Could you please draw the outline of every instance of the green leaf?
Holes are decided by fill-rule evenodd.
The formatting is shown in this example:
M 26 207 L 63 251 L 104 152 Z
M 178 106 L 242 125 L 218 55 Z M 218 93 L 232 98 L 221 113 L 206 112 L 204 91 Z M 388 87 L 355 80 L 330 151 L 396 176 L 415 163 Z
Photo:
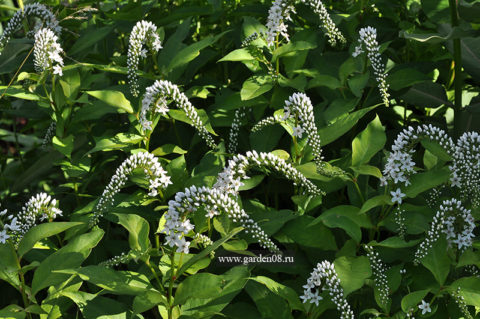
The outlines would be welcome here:
M 282 136 L 283 130 L 280 126 L 268 126 L 259 131 L 250 133 L 249 139 L 252 149 L 262 152 L 268 152 L 274 149 L 277 145 Z
M 443 147 L 441 147 L 439 143 L 428 139 L 422 139 L 421 142 L 422 146 L 423 146 L 434 155 L 440 159 L 444 161 L 450 161 L 451 157 Z
M 431 45 L 436 44 L 443 43 L 449 40 L 464 37 L 467 33 L 463 30 L 458 27 L 453 28 L 449 28 L 448 32 L 442 32 L 442 34 L 438 33 L 409 33 L 403 30 L 399 32 L 399 36 L 407 39 L 412 40 L 423 43 L 427 43 Z
M 363 74 L 357 74 L 352 77 L 347 81 L 350 88 L 353 94 L 357 97 L 361 97 L 363 93 L 363 90 L 366 86 L 370 77 L 370 74 L 371 73 L 367 72 Z
M 129 100 L 127 100 L 122 92 L 110 90 L 99 90 L 97 91 L 86 91 L 86 93 L 104 102 L 113 107 L 123 110 L 128 113 L 133 114 L 134 111 Z
M 415 106 L 433 108 L 437 107 L 441 105 L 448 105 L 452 104 L 448 100 L 444 87 L 440 84 L 429 81 L 428 82 L 418 83 L 414 85 L 404 94 L 400 97 L 407 102 Z
M 82 225 L 82 222 L 51 222 L 37 225 L 32 228 L 24 235 L 19 244 L 17 251 L 20 258 L 26 253 L 32 249 L 37 242 L 45 238 L 55 235 L 75 226 Z
M 168 113 L 174 119 L 179 121 L 184 122 L 190 125 L 193 125 L 193 123 L 189 117 L 188 118 L 184 110 L 172 109 L 170 109 Z M 214 135 L 217 135 L 213 129 L 208 115 L 204 109 L 196 109 L 196 111 L 198 115 L 208 132 Z
M 334 261 L 335 270 L 340 280 L 340 284 L 344 291 L 346 297 L 351 293 L 363 287 L 365 280 L 369 278 L 372 274 L 370 264 L 368 258 L 364 256 L 358 257 L 342 256 Z
M 79 72 L 74 69 L 72 70 L 65 71 L 59 82 L 62 88 L 63 92 L 65 96 L 66 97 L 71 100 L 75 99 L 77 95 L 81 85 L 81 78 Z
M 84 318 L 89 319 L 126 319 L 133 317 L 125 304 L 112 299 L 81 291 L 62 291 L 62 295 L 72 300 L 79 308 Z
M 171 61 L 168 67 L 169 71 L 182 66 L 185 66 L 199 55 L 201 50 L 211 45 L 217 41 L 222 37 L 229 31 L 227 31 L 215 36 L 209 36 L 186 47 L 180 50 L 174 57 Z
M 23 309 L 23 308 L 15 304 L 11 304 L 0 310 L 0 316 L 1 318 L 10 319 L 23 319 L 25 318 L 27 314 Z
M 71 56 L 83 51 L 89 48 L 95 44 L 98 43 L 106 37 L 114 28 L 113 26 L 98 27 L 97 25 L 91 25 L 91 27 L 87 28 L 80 38 L 76 41 L 68 52 L 68 55 Z
M 132 309 L 135 314 L 143 313 L 158 305 L 162 304 L 168 307 L 168 302 L 166 297 L 161 293 L 157 291 L 151 290 L 153 291 L 147 291 L 134 297 Z
M 304 310 L 302 303 L 299 298 L 296 292 L 291 288 L 287 286 L 281 284 L 275 281 L 268 277 L 262 276 L 257 276 L 255 277 L 251 277 L 250 280 L 253 280 L 261 284 L 265 285 L 266 288 L 277 295 L 277 296 L 281 297 L 286 300 L 289 304 L 292 310 Z
M 284 150 L 280 149 L 278 149 L 271 152 L 271 153 L 280 158 L 287 161 L 290 157 L 290 154 Z
M 317 45 L 314 38 L 309 41 L 300 40 L 296 41 L 291 41 L 286 44 L 279 47 L 273 52 L 272 61 L 273 62 L 275 62 L 279 57 L 284 56 L 291 54 L 295 54 L 296 52 L 306 50 L 310 50 L 315 48 L 318 46 Z
M 446 253 L 447 249 L 447 243 L 445 239 L 441 238 L 436 242 L 434 243 L 432 248 L 430 248 L 427 254 L 420 262 L 432 273 L 439 284 L 443 286 L 448 275 L 450 270 L 450 266 L 451 262 L 450 259 Z
M 286 223 L 282 230 L 282 232 L 298 244 L 308 247 L 319 248 L 326 250 L 337 250 L 337 246 L 332 232 L 321 223 L 312 224 L 314 217 L 303 215 Z
M 265 175 L 254 175 L 256 176 L 251 176 L 250 178 L 243 181 L 242 180 L 243 184 L 244 185 L 240 186 L 239 191 L 243 191 L 252 189 L 259 185 L 264 179 L 265 177 Z
M 421 239 L 413 240 L 407 242 L 403 239 L 399 237 L 393 236 L 395 237 L 390 237 L 380 242 L 370 242 L 369 245 L 390 248 L 407 248 L 415 246 L 418 244 L 422 241 Z
M 61 153 L 65 155 L 66 157 L 70 158 L 73 150 L 74 144 L 74 135 L 70 135 L 66 137 L 61 139 L 55 135 L 52 139 L 53 146 Z
M 360 209 L 358 207 L 345 205 L 339 205 L 324 212 L 318 217 L 313 221 L 311 225 L 314 225 L 321 222 L 330 228 L 340 228 L 344 230 L 348 235 L 358 243 L 360 243 L 362 235 L 361 231 L 361 227 L 368 228 L 372 227 L 371 223 L 366 215 L 359 213 Z
M 356 136 L 352 143 L 352 166 L 358 166 L 363 164 L 367 164 L 373 156 L 383 148 L 386 142 L 386 138 L 385 129 L 382 125 L 378 116 L 378 114 L 373 121 L 368 124 L 365 130 L 364 130 Z
M 34 295 L 42 289 L 50 286 L 54 286 L 65 281 L 70 276 L 68 275 L 54 272 L 58 270 L 69 269 L 79 267 L 82 263 L 89 255 L 93 247 L 97 245 L 103 236 L 104 232 L 100 229 L 95 229 L 89 233 L 83 234 L 72 239 L 68 244 L 44 259 L 34 273 L 32 284 L 32 294 Z
M 427 290 L 423 290 L 417 291 L 410 293 L 404 297 L 402 299 L 401 303 L 401 307 L 404 312 L 408 312 L 411 309 L 417 310 L 417 306 L 425 297 L 429 292 L 428 288 Z
M 475 80 L 480 81 L 480 37 L 469 37 L 461 39 L 462 64 L 466 72 L 472 76 Z
M 23 87 L 19 85 L 18 86 L 14 85 L 12 85 L 7 89 L 8 86 L 0 86 L 0 95 L 5 93 L 5 96 L 9 96 L 21 99 L 27 100 L 36 101 L 40 100 L 40 98 L 37 94 L 30 93 L 23 89 Z
M 220 246 L 238 233 L 244 229 L 242 227 L 238 227 L 230 231 L 227 235 L 216 241 L 211 245 L 207 247 L 199 253 L 184 263 L 181 267 L 177 272 L 176 275 L 178 278 L 189 268 L 198 261 L 205 257 Z
M 130 248 L 133 250 L 144 252 L 151 246 L 149 238 L 149 223 L 142 217 L 138 215 L 134 214 L 120 214 L 114 213 L 110 214 L 118 218 L 117 223 L 123 226 L 128 230 L 129 234 L 129 240 Z
M 461 290 L 460 294 L 464 297 L 466 304 L 471 305 L 476 307 L 480 307 L 480 278 L 476 276 L 470 277 L 464 277 L 457 280 L 450 285 L 449 289 L 456 291 L 459 286 Z
M 249 100 L 259 96 L 269 91 L 273 88 L 273 84 L 271 76 L 265 75 L 261 76 L 255 75 L 249 78 L 243 83 L 242 88 L 240 93 L 242 100 Z
M 213 298 L 221 294 L 222 279 L 220 276 L 208 273 L 198 273 L 185 279 L 178 287 L 175 294 L 174 305 L 182 304 L 186 302 L 191 297 L 202 299 L 206 299 Z M 203 289 L 198 289 L 199 286 Z
M 321 87 L 323 86 L 333 90 L 343 87 L 339 80 L 335 77 L 331 75 L 327 74 L 322 74 L 318 73 L 318 75 L 316 75 L 308 82 L 307 89 L 315 88 L 316 87 Z
M 261 313 L 261 318 L 272 318 L 293 319 L 292 310 L 286 300 L 274 293 L 269 290 L 266 286 L 255 281 L 249 281 L 245 288 L 245 290 L 254 302 L 257 310 Z
M 429 80 L 428 76 L 414 68 L 404 68 L 390 74 L 387 79 L 387 82 L 392 90 L 399 90 L 404 88 L 409 87 L 415 84 L 424 82 Z
M 96 143 L 95 147 L 86 153 L 86 155 L 96 152 L 101 151 L 109 151 L 114 150 L 121 149 L 140 143 L 143 139 L 143 137 L 139 135 L 130 133 L 118 133 L 112 138 L 107 138 L 101 139 Z
M 88 266 L 77 269 L 73 269 L 57 270 L 58 273 L 77 275 L 83 280 L 87 281 L 109 292 L 110 293 L 122 295 L 140 295 L 147 291 L 151 290 L 155 291 L 146 275 L 131 271 L 117 271 L 103 266 L 93 265 Z
M 449 16 L 449 0 L 421 0 L 422 10 L 426 14 L 428 18 L 436 23 L 441 22 L 451 22 L 448 20 Z
M 236 295 L 242 291 L 250 275 L 247 266 L 237 266 L 218 276 L 221 280 L 221 285 L 218 287 L 222 290 L 217 295 L 211 298 L 196 298 L 195 293 L 200 291 L 197 286 L 192 295 L 181 307 L 182 313 L 182 317 L 191 318 L 211 318 L 215 315 L 218 315 L 232 300 Z
M 218 60 L 218 62 L 231 61 L 246 61 L 255 60 L 255 57 L 252 56 L 247 48 L 242 48 L 233 51 L 229 53 L 224 57 L 222 59 Z
M 369 199 L 363 204 L 359 213 L 366 213 L 372 209 L 376 207 L 386 205 L 390 205 L 391 203 L 391 197 L 387 195 L 379 195 Z
M 366 175 L 373 176 L 379 179 L 383 176 L 379 168 L 369 165 L 358 165 L 360 166 L 355 166 L 350 168 L 357 174 L 362 175 Z
M 15 252 L 13 245 L 9 242 L 4 244 L 0 244 L 0 279 L 1 279 L 7 282 L 17 289 L 20 285 L 20 282 L 18 274 L 19 269 L 17 262 L 18 258 Z
M 31 184 L 35 180 L 44 176 L 51 172 L 54 168 L 52 164 L 58 160 L 63 157 L 59 152 L 53 151 L 55 152 L 50 152 L 40 157 L 24 171 L 18 176 L 13 185 L 11 191 L 16 192 Z
M 413 198 L 417 196 L 421 193 L 425 191 L 440 185 L 448 181 L 450 177 L 450 171 L 447 166 L 442 168 L 430 170 L 426 172 L 420 173 L 415 174 L 410 178 L 411 184 L 405 188 L 405 193 L 407 197 Z
M 350 130 L 360 119 L 370 111 L 376 108 L 380 104 L 362 109 L 340 117 L 334 122 L 326 127 L 322 127 L 319 131 L 322 147 L 334 141 Z
M 187 151 L 176 145 L 172 144 L 165 144 L 155 149 L 152 153 L 153 154 L 157 156 L 162 156 L 172 154 L 172 153 L 177 154 L 185 154 L 188 152 Z

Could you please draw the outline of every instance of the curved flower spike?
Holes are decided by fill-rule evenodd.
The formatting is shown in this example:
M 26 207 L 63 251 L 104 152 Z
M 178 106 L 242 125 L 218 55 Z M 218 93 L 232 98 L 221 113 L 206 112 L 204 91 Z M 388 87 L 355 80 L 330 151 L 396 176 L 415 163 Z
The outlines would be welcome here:
M 61 76 L 63 75 L 62 68 L 64 64 L 62 56 L 63 50 L 58 42 L 58 38 L 52 30 L 46 28 L 42 28 L 35 34 L 34 55 L 34 64 L 36 71 L 40 73 L 49 68 L 53 68 L 53 73 Z
M 353 319 L 354 315 L 352 310 L 345 297 L 343 289 L 340 285 L 340 281 L 334 267 L 334 264 L 328 261 L 324 261 L 317 264 L 307 281 L 307 284 L 303 286 L 304 288 L 304 294 L 301 298 L 305 304 L 305 302 L 309 301 L 318 305 L 318 301 L 322 299 L 319 295 L 320 291 L 327 291 L 330 296 L 332 302 L 336 305 L 337 309 L 340 313 L 340 319 Z
M 55 16 L 45 5 L 37 3 L 25 5 L 23 9 L 18 10 L 10 20 L 5 29 L 3 33 L 0 37 L 0 50 L 4 48 L 9 41 L 13 33 L 17 31 L 20 27 L 24 18 L 32 17 L 38 17 L 42 22 L 44 27 L 49 29 L 53 31 L 57 36 L 60 35 L 62 29 L 59 24 Z M 29 32 L 30 36 L 36 32 L 42 26 L 36 26 L 33 31 Z
M 148 87 L 142 101 L 142 108 L 141 108 L 139 121 L 144 131 L 148 130 L 152 130 L 152 118 L 158 113 L 166 115 L 169 110 L 168 105 L 171 101 L 175 102 L 177 107 L 185 111 L 187 117 L 192 121 L 192 125 L 196 128 L 200 135 L 212 149 L 216 148 L 216 144 L 203 123 L 194 107 L 183 92 L 181 92 L 178 86 L 167 80 L 156 80 L 152 86 Z
M 116 195 L 125 184 L 129 175 L 137 168 L 142 168 L 149 179 L 149 189 L 150 191 L 148 195 L 153 197 L 158 194 L 158 188 L 165 188 L 172 183 L 167 173 L 160 164 L 157 157 L 150 153 L 146 152 L 141 152 L 132 155 L 121 164 L 117 169 L 114 175 L 105 189 L 99 201 L 95 207 L 93 215 L 88 223 L 92 226 L 96 225 L 109 206 L 113 204 L 115 193 Z
M 135 25 L 130 35 L 128 52 L 127 56 L 128 78 L 132 95 L 138 96 L 139 92 L 138 79 L 137 75 L 138 65 L 141 57 L 145 58 L 148 52 L 144 45 L 152 52 L 158 52 L 162 47 L 160 39 L 157 33 L 157 27 L 152 22 L 141 20 Z
M 254 167 L 272 169 L 280 173 L 290 180 L 292 180 L 296 186 L 305 187 L 305 193 L 312 195 L 322 195 L 325 193 L 310 181 L 294 167 L 289 163 L 271 153 L 258 153 L 255 151 L 250 151 L 243 155 L 236 155 L 228 162 L 228 166 L 217 176 L 217 181 L 213 187 L 220 190 L 225 193 L 236 195 L 243 184 L 242 179 L 248 179 L 247 174 L 248 170 Z
M 184 237 L 195 228 L 187 217 L 187 214 L 197 211 L 200 206 L 204 206 L 207 213 L 206 217 L 211 218 L 226 212 L 234 223 L 238 223 L 245 228 L 245 232 L 249 234 L 258 241 L 262 248 L 266 248 L 273 252 L 279 252 L 278 248 L 257 224 L 240 206 L 235 198 L 229 194 L 215 188 L 199 187 L 192 186 L 184 191 L 176 194 L 175 199 L 170 201 L 168 210 L 164 217 L 166 221 L 162 232 L 166 234 L 165 243 L 171 247 L 176 247 L 177 252 L 189 253 L 190 242 Z

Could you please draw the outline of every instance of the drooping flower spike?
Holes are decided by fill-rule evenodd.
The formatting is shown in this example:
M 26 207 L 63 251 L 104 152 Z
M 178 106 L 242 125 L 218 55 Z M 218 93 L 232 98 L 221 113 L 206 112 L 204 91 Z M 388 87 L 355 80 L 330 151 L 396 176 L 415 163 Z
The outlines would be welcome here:
M 55 135 L 56 131 L 56 122 L 52 121 L 48 128 L 46 133 L 42 142 L 42 148 L 45 149 L 46 149 L 49 144 L 50 144 L 52 140 Z
M 294 7 L 289 0 L 275 0 L 269 10 L 268 15 L 266 26 L 267 28 L 267 45 L 272 46 L 276 40 L 276 39 L 279 34 L 283 36 L 288 43 L 289 39 L 288 30 L 285 21 L 291 20 L 290 13 L 295 11 Z
M 59 43 L 58 42 L 58 38 L 53 31 L 47 28 L 42 28 L 35 33 L 34 56 L 34 65 L 37 72 L 40 73 L 47 69 L 52 69 L 53 73 L 61 76 L 63 75 L 62 68 L 64 65 L 63 59 L 61 55 L 63 51 Z
M 148 130 L 152 130 L 153 119 L 156 114 L 166 115 L 169 109 L 168 104 L 173 101 L 177 107 L 185 111 L 187 117 L 192 121 L 192 125 L 196 128 L 200 135 L 212 149 L 216 148 L 216 144 L 200 118 L 196 110 L 183 92 L 181 92 L 178 86 L 166 80 L 156 80 L 152 86 L 148 87 L 142 101 L 142 108 L 141 108 L 139 121 L 144 131 Z
M 372 246 L 365 245 L 366 254 L 369 259 L 373 274 L 375 287 L 378 289 L 379 294 L 382 304 L 386 305 L 389 299 L 389 295 L 390 291 L 388 284 L 386 273 L 388 269 L 387 267 L 380 258 L 378 252 L 375 251 Z
M 290 13 L 295 13 L 294 2 L 296 1 L 288 0 L 275 0 L 269 10 L 266 26 L 267 28 L 267 45 L 272 46 L 280 34 L 288 42 L 289 40 L 288 29 L 285 23 L 287 21 L 291 21 Z M 329 43 L 333 46 L 337 45 L 337 41 L 344 44 L 346 41 L 344 37 L 333 22 L 321 0 L 302 0 L 302 2 L 311 7 L 314 13 L 319 16 L 321 23 L 327 34 Z
M 146 58 L 148 51 L 152 53 L 156 53 L 163 47 L 157 32 L 157 27 L 152 22 L 141 20 L 133 28 L 129 40 L 129 45 L 127 57 L 128 78 L 132 95 L 138 96 L 139 92 L 139 89 L 137 73 L 140 58 Z
M 318 15 L 321 21 L 322 27 L 325 29 L 330 45 L 336 46 L 338 40 L 341 44 L 345 44 L 346 40 L 335 24 L 332 20 L 329 14 L 321 0 L 302 0 L 302 2 L 308 5 L 312 8 L 313 12 Z
M 453 141 L 444 130 L 433 126 L 424 124 L 414 128 L 410 126 L 399 133 L 392 147 L 392 151 L 387 158 L 387 162 L 383 170 L 382 185 L 387 185 L 387 183 L 400 184 L 407 186 L 410 184 L 410 177 L 417 173 L 414 169 L 415 163 L 413 160 L 414 146 L 423 139 L 429 139 L 433 141 L 438 142 L 443 149 L 449 152 L 455 148 L 455 145 Z
M 23 10 L 18 10 L 10 20 L 5 28 L 3 33 L 0 37 L 0 50 L 2 50 L 9 41 L 11 37 L 21 26 L 24 19 L 30 17 L 36 17 L 40 19 L 43 24 L 37 26 L 26 35 L 31 36 L 34 34 L 42 27 L 48 28 L 54 32 L 57 36 L 60 35 L 62 29 L 59 24 L 55 16 L 45 5 L 38 3 L 31 4 L 25 5 Z
M 170 184 L 172 184 L 170 178 L 159 162 L 157 157 L 150 153 L 146 152 L 140 152 L 132 155 L 121 164 L 117 169 L 114 175 L 105 189 L 99 201 L 95 207 L 93 215 L 88 223 L 92 226 L 96 225 L 107 209 L 113 204 L 115 196 L 125 184 L 130 174 L 137 168 L 143 169 L 149 180 L 149 191 L 148 195 L 153 197 L 158 194 L 158 188 L 164 189 Z
M 381 60 L 381 56 L 379 52 L 380 47 L 377 41 L 377 32 L 375 28 L 368 26 L 368 27 L 360 29 L 359 34 L 360 36 L 358 40 L 359 43 L 355 49 L 354 53 L 352 54 L 354 58 L 364 52 L 362 48 L 365 47 L 367 52 L 367 56 L 370 62 L 373 69 L 374 73 L 383 102 L 387 106 L 389 106 L 389 97 L 388 88 L 389 86 L 386 81 L 387 73 L 385 73 L 385 66 Z
M 0 237 L 3 237 L 0 242 L 4 244 L 6 239 L 11 238 L 16 246 L 31 227 L 32 228 L 36 223 L 38 221 L 42 222 L 46 220 L 50 221 L 62 215 L 62 211 L 57 207 L 57 201 L 49 195 L 45 193 L 40 193 L 31 197 L 27 203 L 22 208 L 22 210 L 15 216 L 10 214 L 7 218 L 10 222 L 4 225 L 4 229 L 0 233 Z M 5 209 L 1 214 L 2 216 L 8 214 Z
M 248 233 L 259 242 L 260 246 L 273 252 L 279 252 L 278 248 L 257 224 L 240 206 L 237 201 L 237 198 L 216 188 L 198 187 L 193 186 L 184 190 L 184 192 L 177 193 L 174 200 L 169 201 L 169 207 L 165 217 L 166 221 L 162 232 L 166 234 L 165 243 L 171 247 L 176 247 L 176 252 L 183 253 L 188 253 L 191 242 L 187 241 L 185 236 L 195 229 L 188 218 L 188 214 L 197 211 L 199 207 L 203 206 L 207 212 L 206 217 L 211 218 L 226 212 L 234 223 L 238 223 L 245 228 L 245 232 Z
M 336 305 L 337 309 L 340 313 L 340 319 L 354 319 L 354 314 L 345 297 L 344 292 L 340 284 L 340 280 L 335 270 L 334 264 L 328 261 L 324 261 L 317 264 L 307 281 L 307 284 L 303 286 L 304 290 L 304 295 L 300 297 L 305 302 L 315 303 L 318 307 L 318 302 L 324 298 L 318 295 L 323 291 L 327 291 L 330 297 L 332 302 Z
M 230 154 L 236 153 L 238 144 L 238 136 L 240 128 L 241 120 L 245 117 L 246 113 L 245 108 L 240 108 L 236 110 L 235 111 L 234 116 L 231 127 L 229 137 L 229 141 L 228 145 L 227 150 Z
M 466 302 L 465 299 L 461 293 L 461 289 L 459 286 L 456 291 L 453 291 L 450 293 L 453 298 L 457 304 L 460 309 L 460 310 L 464 316 L 465 319 L 474 319 L 469 310 Z
M 452 157 L 452 163 L 450 167 L 451 175 L 450 180 L 452 186 L 460 189 L 460 193 L 462 197 L 471 199 L 474 206 L 476 207 L 480 206 L 480 135 L 476 132 L 467 132 L 458 138 Z
M 255 151 L 250 151 L 243 155 L 240 154 L 235 156 L 228 162 L 228 166 L 218 175 L 217 180 L 213 187 L 219 190 L 223 193 L 237 195 L 240 187 L 243 185 L 242 180 L 248 179 L 247 173 L 252 167 L 272 169 L 283 175 L 288 179 L 293 181 L 295 185 L 305 188 L 305 193 L 316 196 L 325 194 L 321 190 L 289 163 L 271 153 L 258 153 Z
M 439 238 L 442 233 L 446 235 L 446 238 L 450 247 L 456 246 L 459 251 L 463 251 L 472 245 L 474 236 L 473 231 L 475 227 L 474 219 L 471 213 L 471 211 L 463 207 L 461 202 L 453 198 L 453 199 L 443 201 L 432 222 L 430 229 L 426 235 L 425 239 L 420 245 L 415 254 L 414 263 L 418 264 L 422 258 L 423 258 L 428 254 L 430 249 Z
M 306 133 L 309 141 L 309 144 L 312 148 L 315 161 L 317 168 L 319 172 L 324 165 L 323 161 L 320 138 L 314 119 L 313 105 L 309 97 L 303 93 L 294 93 L 285 101 L 284 110 L 284 115 L 282 120 L 275 116 L 270 116 L 256 124 L 252 129 L 252 133 L 258 131 L 267 126 L 291 119 L 298 123 L 298 126 L 293 128 L 293 135 L 301 139 L 304 133 Z

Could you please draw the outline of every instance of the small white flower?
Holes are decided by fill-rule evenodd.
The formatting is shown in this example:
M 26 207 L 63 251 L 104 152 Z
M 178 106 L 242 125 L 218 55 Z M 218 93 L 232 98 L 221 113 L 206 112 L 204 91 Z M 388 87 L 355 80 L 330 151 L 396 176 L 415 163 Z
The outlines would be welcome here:
M 8 229 L 12 231 L 12 232 L 16 232 L 20 230 L 20 226 L 17 222 L 18 218 L 16 217 L 14 217 L 11 221 L 11 223 L 5 225 L 5 229 Z
M 426 302 L 423 300 L 422 299 L 422 304 L 418 306 L 422 311 L 422 315 L 423 315 L 428 312 L 431 312 L 430 304 Z
M 301 138 L 304 131 L 304 130 L 301 126 L 297 126 L 293 128 L 293 136 L 300 138 Z
M 63 73 L 61 65 L 58 64 L 54 66 L 53 69 L 53 74 L 55 74 L 61 76 L 63 75 Z
M 181 253 L 189 254 L 189 250 L 190 242 L 186 241 L 182 238 L 182 240 L 178 245 L 177 243 L 177 248 L 176 252 Z
M 319 301 L 323 300 L 323 299 L 320 295 L 319 297 L 319 293 L 317 290 L 316 292 L 311 294 L 310 304 L 311 303 L 315 303 L 316 306 L 318 306 Z
M 396 203 L 401 204 L 402 202 L 402 198 L 406 196 L 406 194 L 402 193 L 400 188 L 399 187 L 396 191 L 392 191 L 390 192 L 392 196 L 392 203 Z
M 5 229 L 1 231 L 0 232 L 0 242 L 1 244 L 5 244 L 7 239 L 11 237 L 7 234 Z

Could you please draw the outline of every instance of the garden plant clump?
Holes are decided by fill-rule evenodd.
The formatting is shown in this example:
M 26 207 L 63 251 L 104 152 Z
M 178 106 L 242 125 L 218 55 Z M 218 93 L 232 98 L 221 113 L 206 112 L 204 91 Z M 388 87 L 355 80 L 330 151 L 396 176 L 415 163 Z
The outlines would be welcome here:
M 179 318 L 327 318 L 433 318 L 437 319 L 480 318 L 480 123 L 480 0 L 306 0 L 18 1 L 4 0 L 0 5 L 0 146 L 0 318 Z

